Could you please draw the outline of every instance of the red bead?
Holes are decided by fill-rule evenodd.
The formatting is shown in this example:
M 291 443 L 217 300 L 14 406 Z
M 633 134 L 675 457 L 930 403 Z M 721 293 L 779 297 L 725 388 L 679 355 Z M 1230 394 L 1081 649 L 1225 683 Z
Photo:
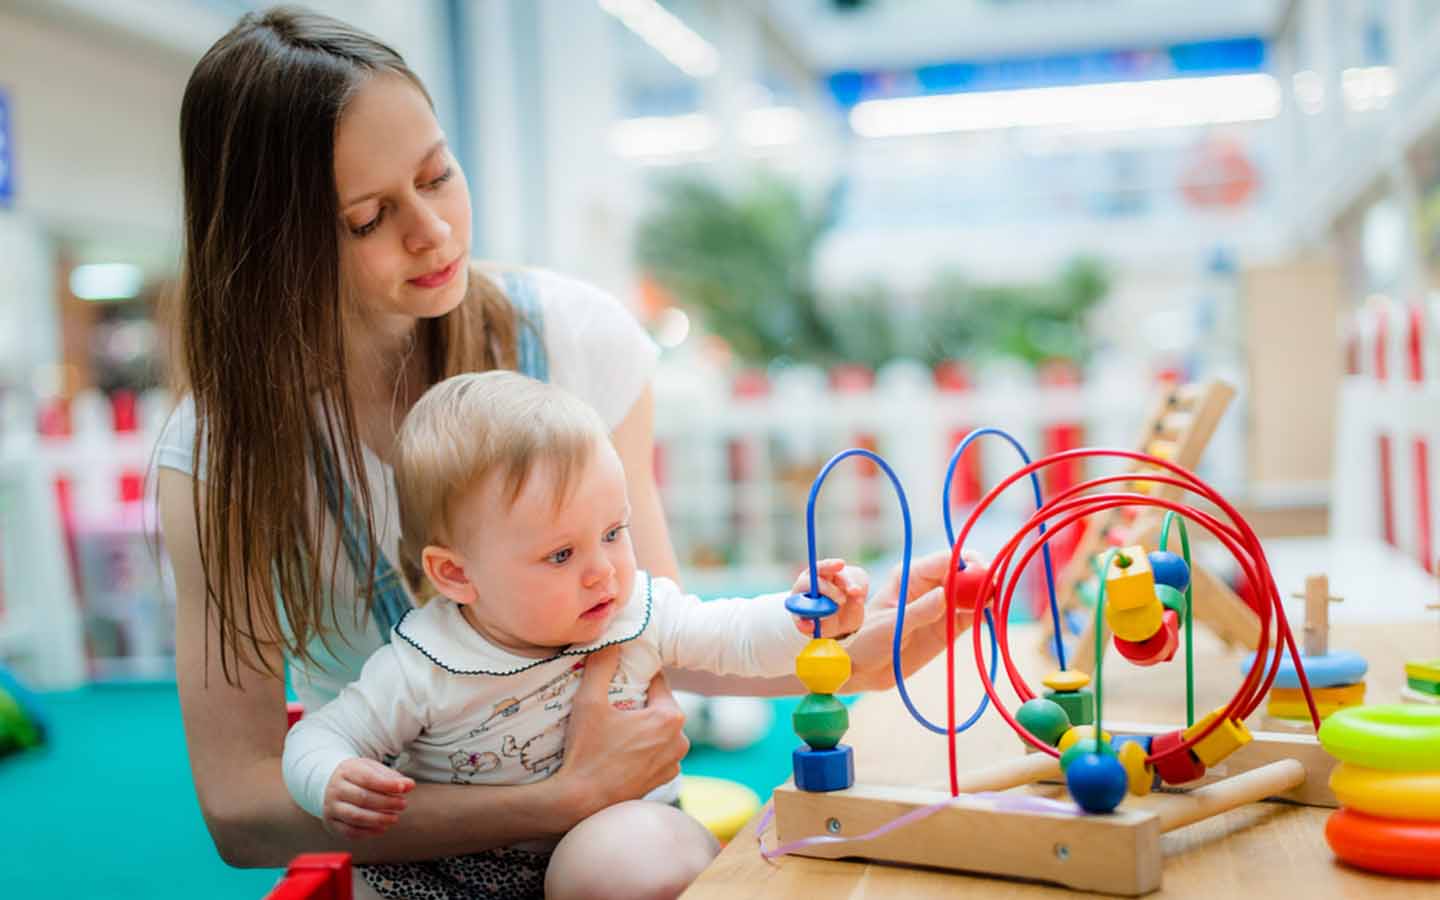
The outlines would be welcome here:
M 1163 614 L 1161 628 L 1151 637 L 1143 641 L 1127 641 L 1117 636 L 1113 638 L 1114 645 L 1119 653 L 1137 666 L 1150 666 L 1172 660 L 1178 648 L 1179 619 L 1177 613 L 1168 609 Z
M 954 594 L 957 604 L 957 609 L 968 612 L 973 610 L 977 595 L 989 578 L 990 574 L 988 567 L 978 564 L 970 563 L 962 570 L 956 572 L 953 578 Z
M 1157 772 L 1164 783 L 1170 785 L 1182 785 L 1205 776 L 1206 767 L 1190 750 L 1174 753 L 1163 759 L 1159 757 L 1179 746 L 1184 740 L 1182 731 L 1177 730 L 1155 737 L 1152 742 L 1152 754 L 1156 757 L 1154 765 Z

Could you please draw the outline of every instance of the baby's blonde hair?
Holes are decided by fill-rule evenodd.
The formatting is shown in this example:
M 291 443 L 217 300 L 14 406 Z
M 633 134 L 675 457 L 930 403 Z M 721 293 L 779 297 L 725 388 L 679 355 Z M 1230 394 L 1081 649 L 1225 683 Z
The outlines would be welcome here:
M 428 545 L 453 546 L 451 515 L 461 499 L 491 479 L 499 478 L 501 500 L 508 506 L 516 501 L 536 467 L 544 465 L 553 477 L 553 501 L 558 509 L 569 495 L 573 481 L 592 458 L 598 441 L 608 440 L 608 431 L 596 411 L 565 390 L 508 370 L 453 375 L 428 389 L 406 416 L 397 436 L 395 474 L 401 526 L 402 569 L 418 591 L 422 586 L 422 551 Z

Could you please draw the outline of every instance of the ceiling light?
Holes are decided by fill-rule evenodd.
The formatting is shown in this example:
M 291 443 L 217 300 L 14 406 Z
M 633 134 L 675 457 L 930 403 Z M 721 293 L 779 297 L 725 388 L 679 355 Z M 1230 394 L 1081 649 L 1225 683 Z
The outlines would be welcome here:
M 643 159 L 664 158 L 697 154 L 709 149 L 716 141 L 716 129 L 708 116 L 697 113 L 674 116 L 632 118 L 615 123 L 611 131 L 611 148 L 618 156 L 628 159 Z
M 971 92 L 869 101 L 858 104 L 850 113 L 851 128 L 860 136 L 875 138 L 967 131 L 1059 126 L 1096 131 L 1117 131 L 1256 121 L 1272 118 L 1279 112 L 1280 94 L 1274 79 L 1266 73 L 979 92 Z
M 653 0 L 598 0 L 600 7 L 616 18 L 674 65 L 692 77 L 703 78 L 715 74 L 718 69 L 718 53 L 712 45 L 691 29 L 680 19 Z
M 139 294 L 143 281 L 143 273 L 139 266 L 123 263 L 78 265 L 70 272 L 69 285 L 71 293 L 80 299 L 96 301 L 133 299 Z

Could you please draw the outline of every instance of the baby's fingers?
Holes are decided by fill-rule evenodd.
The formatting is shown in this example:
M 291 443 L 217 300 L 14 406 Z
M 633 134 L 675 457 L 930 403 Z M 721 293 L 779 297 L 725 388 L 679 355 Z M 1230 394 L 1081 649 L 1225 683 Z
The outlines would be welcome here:
M 333 823 L 342 827 L 368 833 L 379 833 L 398 822 L 398 815 L 394 813 L 379 812 L 362 808 L 345 802 L 337 802 L 333 806 L 327 818 Z
M 344 777 L 345 781 L 364 790 L 382 794 L 400 795 L 410 792 L 415 786 L 414 780 L 372 759 L 354 759 L 345 764 Z

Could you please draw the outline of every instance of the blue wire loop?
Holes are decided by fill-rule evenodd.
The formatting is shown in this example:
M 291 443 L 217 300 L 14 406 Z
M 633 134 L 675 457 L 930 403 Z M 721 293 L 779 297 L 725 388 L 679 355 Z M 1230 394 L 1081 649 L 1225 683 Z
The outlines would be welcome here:
M 1019 454 L 1025 467 L 1033 461 L 1018 440 L 1002 429 L 987 427 L 972 430 L 957 447 L 950 460 L 943 489 L 942 507 L 948 543 L 953 547 L 955 540 L 949 501 L 954 473 L 960 459 L 971 444 L 981 436 L 992 435 L 1004 438 Z M 1054 638 L 1056 657 L 1060 670 L 1066 669 L 1066 663 L 1058 605 L 1056 598 L 1053 566 L 1048 543 L 1041 547 L 1043 559 Z M 1037 511 L 1043 507 L 1043 499 L 1038 474 L 1032 471 L 1030 475 Z M 1037 524 L 1038 534 L 1043 536 L 1047 530 L 1044 521 Z M 963 558 L 960 563 L 960 571 L 964 569 Z M 988 619 L 990 615 L 988 608 L 986 614 Z

